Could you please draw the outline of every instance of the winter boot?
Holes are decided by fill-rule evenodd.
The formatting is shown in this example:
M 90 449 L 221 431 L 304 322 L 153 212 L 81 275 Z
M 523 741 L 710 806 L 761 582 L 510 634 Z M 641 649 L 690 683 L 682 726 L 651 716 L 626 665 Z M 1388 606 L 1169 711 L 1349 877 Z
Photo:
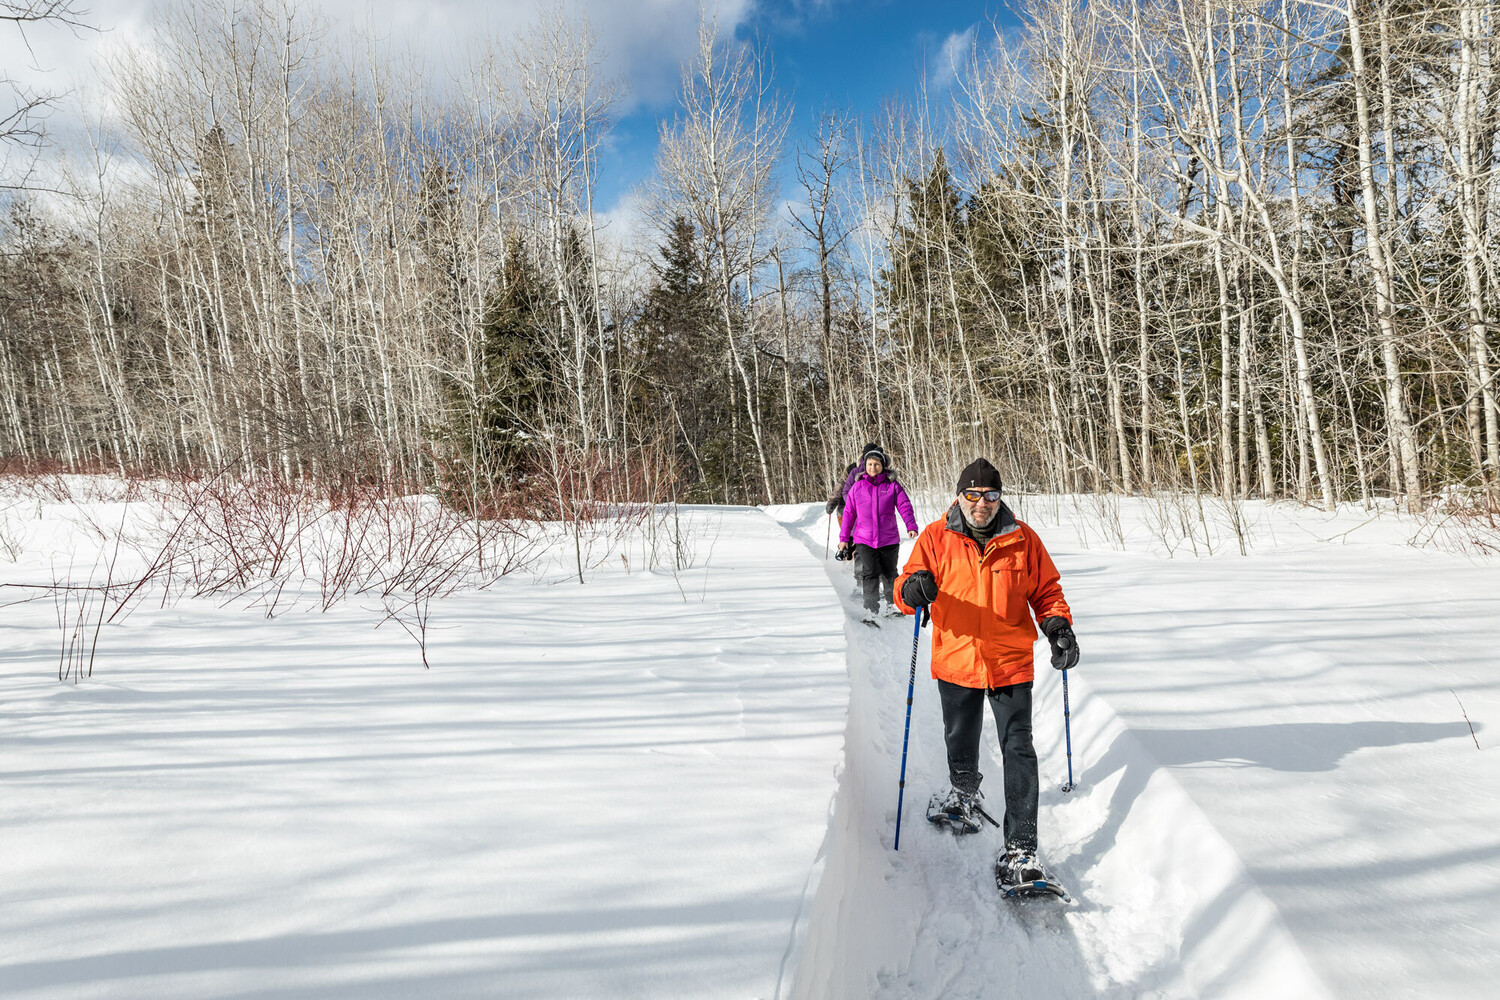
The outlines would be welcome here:
M 955 789 L 951 789 L 946 793 L 935 794 L 928 803 L 927 819 L 934 824 L 947 827 L 956 835 L 976 833 L 980 828 L 980 819 L 978 808 L 982 795 L 978 790 L 968 793 Z
M 1018 887 L 1029 887 L 1038 882 L 1050 882 L 1049 877 L 1038 862 L 1034 851 L 1011 846 L 1005 849 L 997 858 L 995 868 L 996 882 L 999 889 L 1008 894 L 1015 892 Z

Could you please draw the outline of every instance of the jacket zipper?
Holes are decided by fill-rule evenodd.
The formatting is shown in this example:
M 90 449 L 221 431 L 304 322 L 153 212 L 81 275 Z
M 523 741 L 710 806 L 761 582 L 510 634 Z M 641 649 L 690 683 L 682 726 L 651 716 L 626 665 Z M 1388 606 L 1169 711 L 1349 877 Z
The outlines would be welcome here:
M 981 582 L 981 588 L 989 591 L 983 595 L 986 609 L 992 604 L 993 584 L 989 578 L 994 575 L 985 571 L 985 560 L 988 552 L 980 547 L 976 540 L 964 533 L 954 531 L 976 552 L 977 566 L 977 573 Z M 984 656 L 983 642 L 984 638 L 981 633 L 979 655 L 983 668 L 986 691 L 993 689 L 993 679 L 988 662 Z
M 977 561 L 976 572 L 981 588 L 981 606 L 987 609 L 993 605 L 993 585 L 985 568 L 986 554 L 986 547 L 980 547 L 976 540 L 970 539 L 977 551 Z M 981 616 L 980 621 L 980 630 L 978 654 L 984 671 L 984 682 L 986 691 L 993 688 L 993 679 L 983 645 L 985 640 L 984 631 L 987 624 L 987 616 Z

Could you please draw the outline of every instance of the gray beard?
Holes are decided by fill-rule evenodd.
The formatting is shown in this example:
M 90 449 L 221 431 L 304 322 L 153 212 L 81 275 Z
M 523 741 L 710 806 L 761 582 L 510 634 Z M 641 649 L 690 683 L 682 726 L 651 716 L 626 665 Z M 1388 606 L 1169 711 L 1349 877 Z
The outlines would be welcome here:
M 988 545 L 995 535 L 998 527 L 998 516 L 999 510 L 998 505 L 985 525 L 976 524 L 965 512 L 963 516 L 971 536 L 979 546 L 981 554 L 987 550 Z
M 971 528 L 977 528 L 983 530 L 992 528 L 999 513 L 999 506 L 997 505 L 992 511 L 988 520 L 982 523 L 978 522 L 960 505 L 960 512 L 966 524 Z

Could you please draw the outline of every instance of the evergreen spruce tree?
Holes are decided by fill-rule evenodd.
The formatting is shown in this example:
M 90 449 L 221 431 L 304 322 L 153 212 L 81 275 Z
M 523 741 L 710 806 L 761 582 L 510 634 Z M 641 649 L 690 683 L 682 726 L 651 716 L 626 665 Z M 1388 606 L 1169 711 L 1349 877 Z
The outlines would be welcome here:
M 547 351 L 541 319 L 549 298 L 540 275 L 519 238 L 509 238 L 496 286 L 487 299 L 482 328 L 479 378 L 472 406 L 465 412 L 460 442 L 481 479 L 500 485 L 512 484 L 525 473 L 531 441 L 546 407 L 553 401 L 556 392 L 555 365 Z
M 907 178 L 907 219 L 897 227 L 891 241 L 890 264 L 880 272 L 882 299 L 890 310 L 891 328 L 912 346 L 922 350 L 944 346 L 953 333 L 954 313 L 948 286 L 947 268 L 964 260 L 964 225 L 960 211 L 962 196 L 956 186 L 942 149 L 938 149 L 930 169 L 920 178 Z
M 679 215 L 668 227 L 666 242 L 659 247 L 660 261 L 651 264 L 656 280 L 644 306 L 638 326 L 643 369 L 656 402 L 674 425 L 685 499 L 710 500 L 717 494 L 726 500 L 743 492 L 743 458 L 754 450 L 736 431 L 733 407 L 726 391 L 727 379 L 720 362 L 726 351 L 722 322 L 705 279 L 701 240 L 691 221 Z

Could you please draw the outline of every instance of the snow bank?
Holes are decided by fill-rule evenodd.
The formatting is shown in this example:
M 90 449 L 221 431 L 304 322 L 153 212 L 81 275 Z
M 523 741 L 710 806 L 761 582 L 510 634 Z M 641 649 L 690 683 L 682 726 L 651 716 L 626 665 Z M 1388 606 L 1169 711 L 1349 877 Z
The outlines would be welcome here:
M 1049 794 L 1042 823 L 1057 869 L 1076 885 L 1080 906 L 1067 917 L 1097 988 L 1107 995 L 1129 996 L 1255 998 L 1316 998 L 1330 995 L 1273 904 L 1247 874 L 1236 852 L 1165 766 L 1142 746 L 1083 676 L 1070 676 L 1078 788 L 1070 795 Z M 1056 777 L 1058 759 L 1064 756 L 1060 684 L 1051 670 L 1040 678 L 1041 695 L 1036 704 L 1038 751 Z
M 1160 558 L 1083 539 L 1038 507 L 1032 514 L 1055 554 L 1076 613 L 1086 681 L 1120 717 L 1138 744 L 1174 778 L 1219 831 L 1332 991 L 1347 998 L 1490 998 L 1500 961 L 1500 762 L 1492 743 L 1500 708 L 1500 564 L 1409 546 L 1413 521 L 1347 507 L 1334 514 L 1282 505 L 1251 505 L 1250 557 L 1241 557 L 1233 544 L 1209 557 Z

